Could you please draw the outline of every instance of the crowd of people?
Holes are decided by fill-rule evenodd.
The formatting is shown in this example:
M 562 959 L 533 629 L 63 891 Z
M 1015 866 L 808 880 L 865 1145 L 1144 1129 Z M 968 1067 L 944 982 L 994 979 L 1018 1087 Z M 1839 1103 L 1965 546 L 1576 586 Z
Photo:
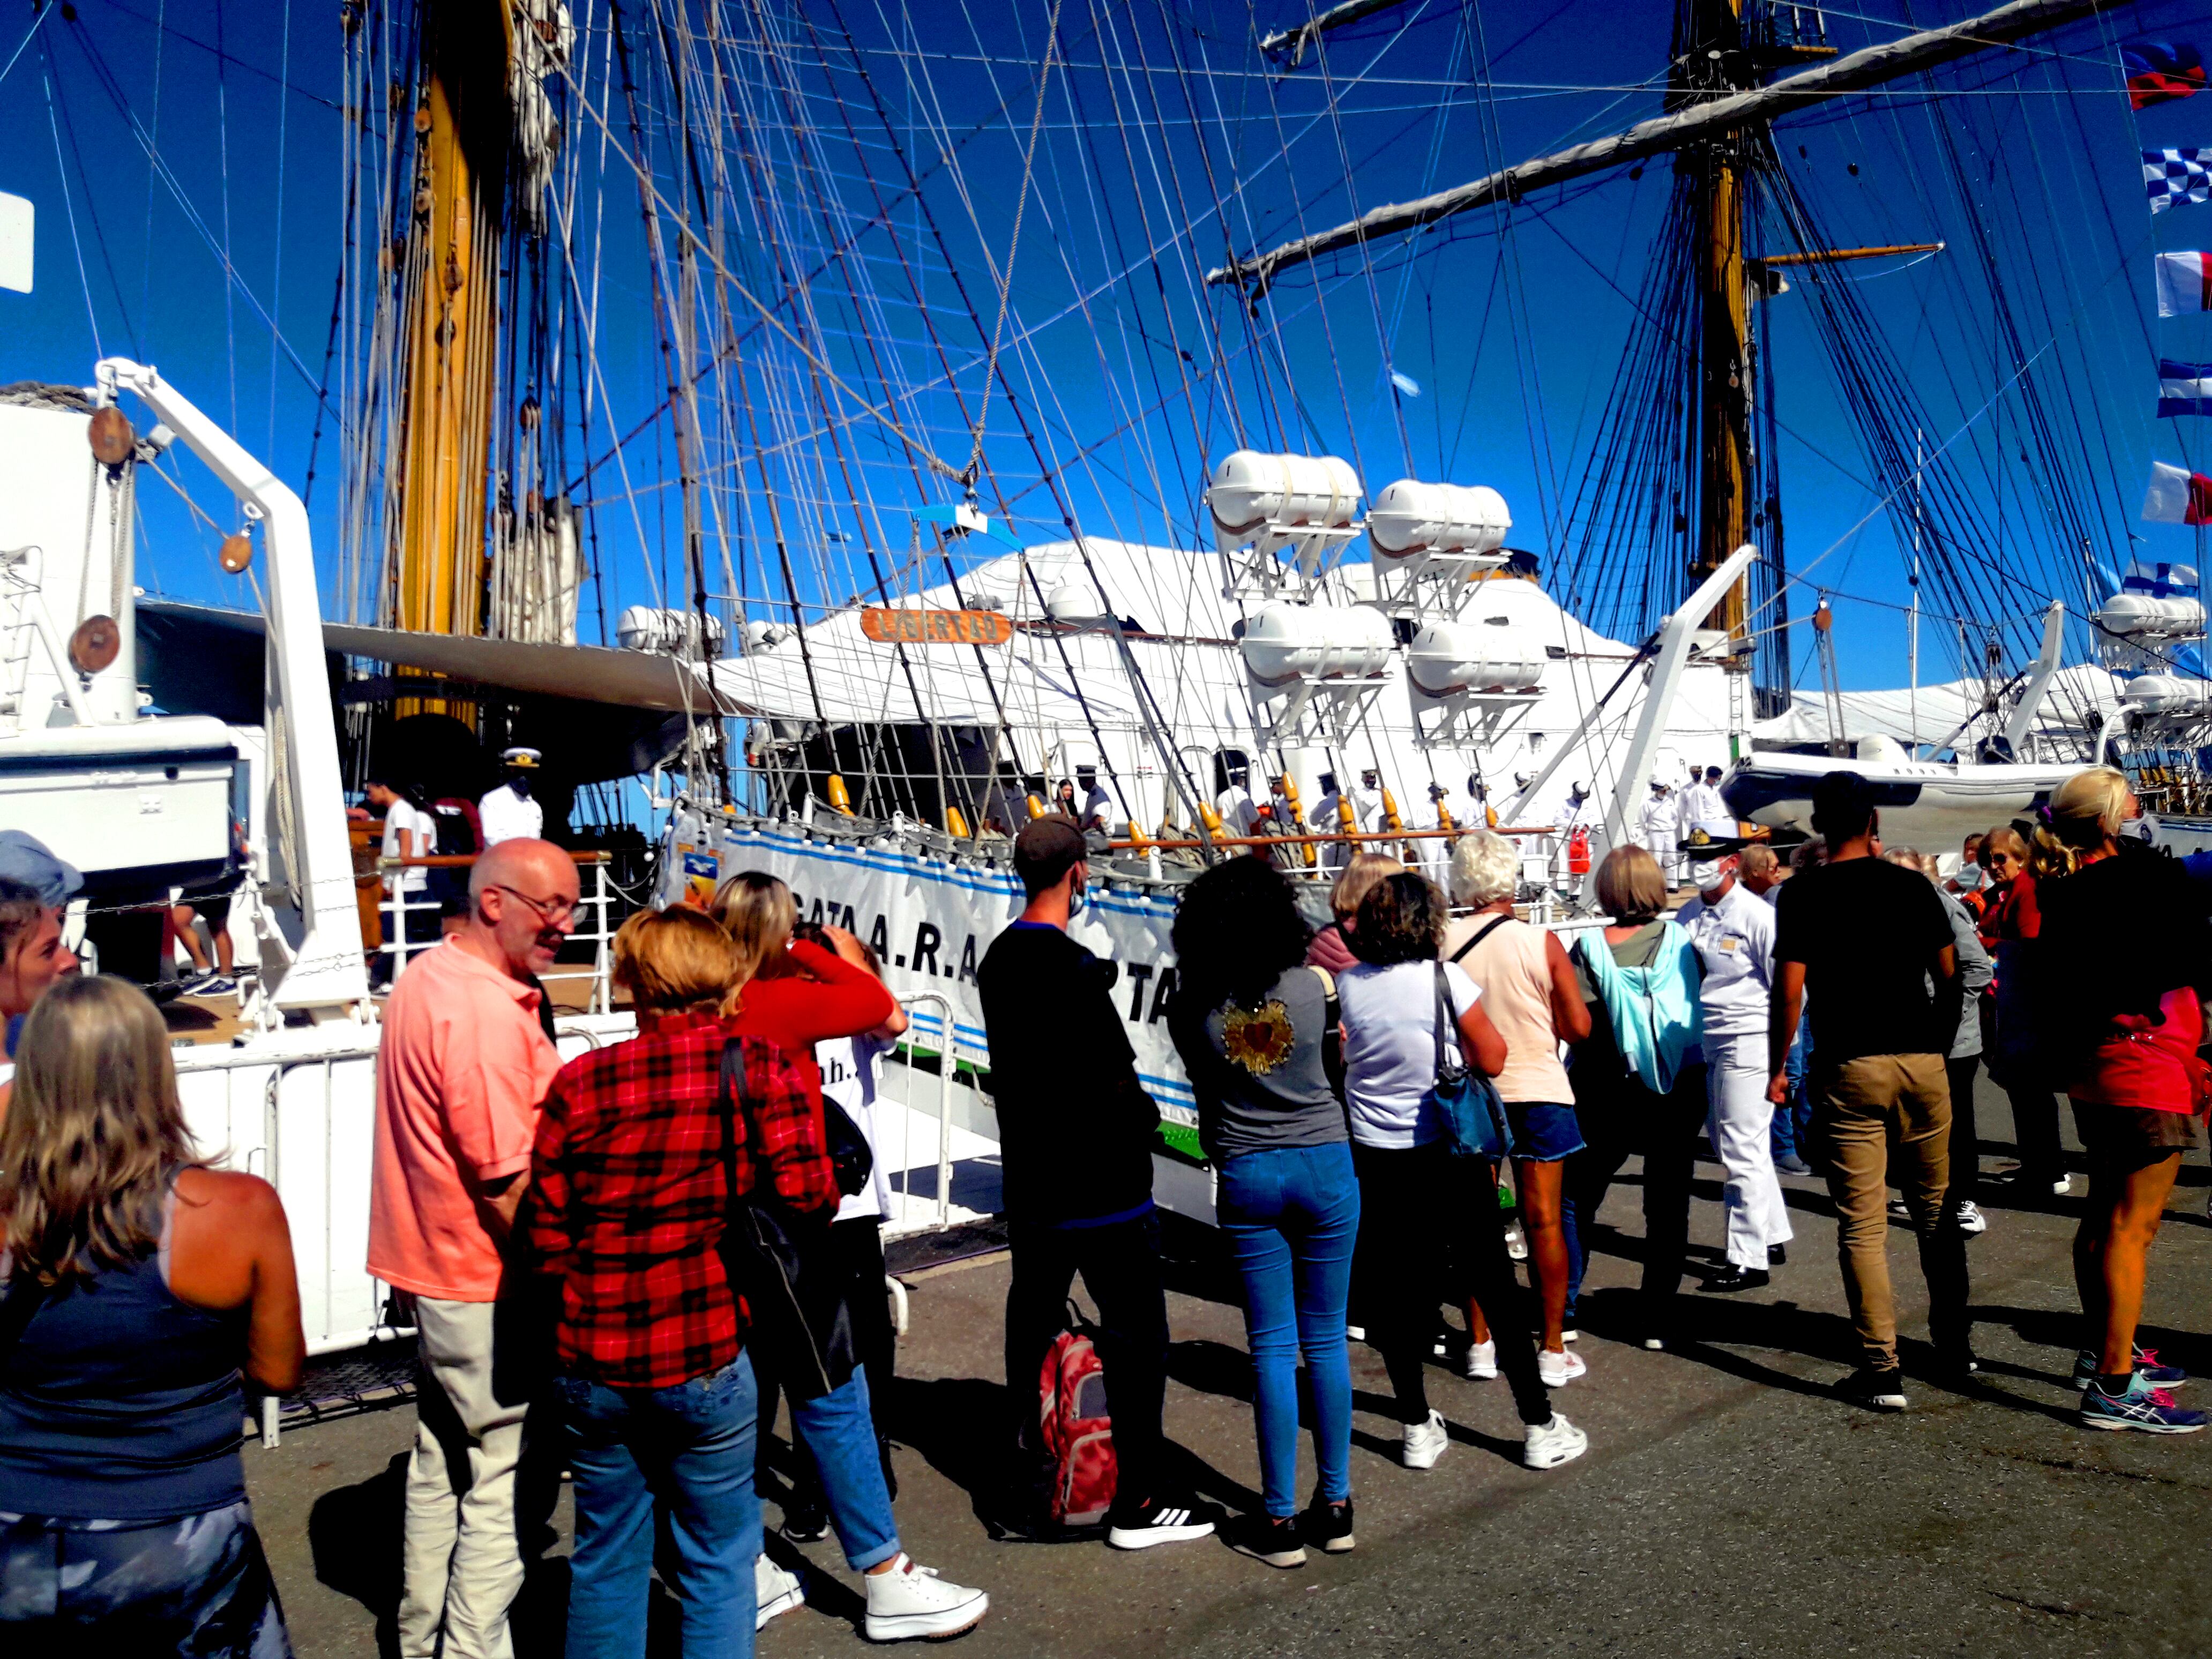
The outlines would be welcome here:
M 1430 1363 L 1508 1382 L 1528 1468 L 1557 1469 L 1589 1445 L 1554 1396 L 1589 1380 L 1577 1308 L 1609 1186 L 1640 1155 L 1644 1229 L 1637 1338 L 1653 1349 L 1681 1340 L 1692 1176 L 1702 1135 L 1723 1173 L 1722 1296 L 1769 1285 L 1794 1237 L 1778 1172 L 1811 1169 L 1826 1181 L 1858 1364 L 1843 1394 L 1878 1411 L 1907 1405 L 1886 1241 L 1894 1215 L 1916 1240 L 1939 1379 L 1973 1377 L 1967 1250 L 1990 1184 L 2046 1198 L 2066 1181 L 2055 1097 L 2069 1096 L 2089 1176 L 2074 1255 L 2084 1337 L 2074 1371 L 2083 1428 L 2182 1434 L 2206 1425 L 2169 1392 L 2184 1376 L 2136 1340 L 2149 1246 L 2212 1090 L 2200 1052 L 2212 924 L 2191 872 L 2124 834 L 2133 802 L 2120 773 L 2091 768 L 2058 789 L 2038 822 L 1975 837 L 1957 875 L 1884 840 L 1870 787 L 1839 771 L 1815 788 L 1811 840 L 1787 864 L 1722 817 L 1686 826 L 1685 902 L 1646 846 L 1614 848 L 1592 875 L 1600 921 L 1560 930 L 1522 918 L 1520 856 L 1505 836 L 1474 828 L 1452 847 L 1447 888 L 1374 852 L 1346 860 L 1316 933 L 1292 880 L 1263 857 L 1220 860 L 1182 890 L 1168 1028 L 1190 1079 L 1248 1334 L 1261 1504 L 1231 1520 L 1188 1489 L 1163 1424 L 1170 1324 L 1152 1157 L 1159 1122 L 1103 963 L 1070 933 L 1089 900 L 1091 844 L 1074 815 L 1036 817 L 1013 840 L 1024 906 L 980 963 L 1011 1262 L 1004 1328 L 1005 1441 L 1037 1518 L 1054 1512 L 1036 1395 L 1082 1280 L 1110 1395 L 1115 1474 L 1103 1542 L 1140 1550 L 1209 1537 L 1279 1568 L 1355 1547 L 1350 1341 L 1381 1355 L 1407 1469 L 1432 1469 L 1452 1443 L 1425 1381 Z M 464 919 L 398 975 L 382 1020 L 368 1270 L 407 1298 L 422 1366 L 417 1428 L 406 1473 L 400 1653 L 504 1656 L 531 1537 L 568 1468 L 575 1501 L 565 1644 L 571 1659 L 644 1653 L 655 1571 L 678 1601 L 686 1655 L 739 1655 L 805 1588 L 763 1552 L 763 1493 L 778 1494 L 787 1538 L 836 1538 L 865 1591 L 864 1634 L 877 1642 L 959 1635 L 988 1616 L 990 1598 L 915 1564 L 901 1540 L 887 1413 L 893 1381 L 871 1080 L 905 1019 L 866 945 L 803 921 L 781 879 L 737 875 L 713 899 L 631 916 L 612 948 L 637 1035 L 561 1061 L 538 978 L 576 925 L 575 865 L 548 842 L 512 836 L 471 867 Z M 143 994 L 116 979 L 76 977 L 58 927 L 74 872 L 0 836 L 0 1626 L 132 1631 L 143 1650 L 275 1656 L 290 1651 L 237 1452 L 246 1386 L 282 1393 L 298 1380 L 305 1349 L 284 1212 L 265 1182 L 210 1167 L 185 1128 L 164 1024 Z M 2022 1162 L 2007 1178 L 1982 1176 L 1972 1091 L 1982 1065 L 2014 1102 Z M 817 1048 L 849 1043 L 859 1109 L 825 1097 Z M 1507 1236 L 1506 1178 L 1529 1267 L 1524 1292 Z M 1301 1422 L 1311 1432 L 1315 1487 L 1297 1491 Z

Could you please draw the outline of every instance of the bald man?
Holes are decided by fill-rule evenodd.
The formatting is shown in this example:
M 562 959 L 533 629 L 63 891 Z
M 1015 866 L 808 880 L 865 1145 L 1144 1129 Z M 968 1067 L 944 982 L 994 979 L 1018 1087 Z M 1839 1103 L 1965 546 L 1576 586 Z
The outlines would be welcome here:
M 469 916 L 459 930 L 409 961 L 385 1008 L 379 1062 L 368 1272 L 414 1297 L 421 1376 L 417 1435 L 407 1480 L 398 1651 L 408 1659 L 511 1655 L 507 1614 L 524 1579 L 514 1497 L 530 1392 L 544 1379 L 513 1357 L 532 1348 L 520 1316 L 521 1274 L 508 1275 L 503 1249 L 526 1184 L 540 1104 L 561 1060 L 540 1019 L 542 974 L 574 927 L 580 884 L 573 861 L 549 842 L 520 837 L 500 843 L 471 868 Z

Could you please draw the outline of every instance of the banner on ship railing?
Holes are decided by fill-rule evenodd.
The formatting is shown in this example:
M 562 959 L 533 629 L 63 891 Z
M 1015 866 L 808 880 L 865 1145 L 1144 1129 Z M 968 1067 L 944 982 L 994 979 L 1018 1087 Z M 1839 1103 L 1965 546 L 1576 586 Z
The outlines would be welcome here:
M 802 919 L 845 928 L 875 948 L 892 989 L 904 1000 L 927 991 L 945 997 L 952 1007 L 959 1057 L 986 1066 L 989 1061 L 975 972 L 991 942 L 1023 908 L 1020 884 L 1009 866 L 950 862 L 885 848 L 811 840 L 797 833 L 732 830 L 715 847 L 688 840 L 679 826 L 671 866 L 689 884 L 703 884 L 710 861 L 720 880 L 754 869 L 778 876 L 793 889 Z M 1139 1073 L 1169 1121 L 1194 1123 L 1193 1093 L 1168 1034 L 1166 1010 L 1177 982 L 1170 936 L 1175 906 L 1173 896 L 1107 890 L 1094 881 L 1088 904 L 1070 927 L 1070 935 L 1108 965 L 1113 998 L 1135 1050 Z M 911 1010 L 917 1028 L 939 1036 L 939 1012 L 927 1002 Z M 1070 1068 L 1082 1066 L 1085 1057 L 1070 1053 Z

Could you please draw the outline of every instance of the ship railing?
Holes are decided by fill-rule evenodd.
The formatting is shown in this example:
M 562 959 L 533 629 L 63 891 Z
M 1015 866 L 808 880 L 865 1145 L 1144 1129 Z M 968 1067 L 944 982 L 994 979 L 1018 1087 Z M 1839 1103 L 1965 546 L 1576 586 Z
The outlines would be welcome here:
M 544 981 L 588 981 L 590 988 L 587 1012 L 603 1015 L 612 1012 L 611 942 L 617 925 L 614 909 L 618 893 L 610 876 L 611 855 L 600 850 L 570 851 L 586 890 L 575 910 L 578 928 L 570 940 L 592 945 L 592 963 L 557 965 L 540 977 Z M 410 893 L 397 884 L 381 897 L 384 939 L 378 952 L 392 958 L 394 978 L 412 957 L 438 943 L 438 933 L 431 928 L 428 939 L 410 939 L 405 925 L 408 916 L 440 916 L 442 903 L 428 888 Z M 475 865 L 480 854 L 378 860 L 379 872 L 387 877 L 409 869 L 466 869 Z M 588 915 L 595 925 L 587 930 L 584 925 Z
M 938 1030 L 933 1035 L 912 1022 L 894 1050 L 903 1060 L 903 1079 L 898 1168 L 890 1184 L 899 1200 L 899 1215 L 885 1218 L 884 1237 L 890 1237 L 945 1231 L 952 1224 L 952 1090 L 957 1079 L 960 1040 L 951 1001 L 941 994 L 923 992 L 902 999 L 902 1006 L 911 1012 L 928 1005 Z M 915 1115 L 915 1080 L 923 1069 L 917 1064 L 926 1038 L 933 1039 L 939 1069 L 936 1113 L 936 1170 L 933 1204 L 930 1210 L 918 1216 L 909 1192 L 911 1173 L 915 1166 L 911 1152 L 910 1138 Z

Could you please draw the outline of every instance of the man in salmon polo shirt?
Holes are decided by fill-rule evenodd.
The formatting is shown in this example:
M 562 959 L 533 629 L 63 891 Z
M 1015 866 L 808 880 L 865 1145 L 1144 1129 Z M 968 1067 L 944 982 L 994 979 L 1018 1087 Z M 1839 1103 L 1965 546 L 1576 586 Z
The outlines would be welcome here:
M 379 1060 L 368 1272 L 415 1297 L 421 1376 L 417 1433 L 406 1483 L 403 1592 L 398 1614 L 398 1652 L 406 1659 L 511 1659 L 508 1612 L 525 1579 L 514 1505 L 529 1399 L 537 1384 L 521 1273 L 509 1285 L 503 1253 L 527 1179 L 540 1103 L 562 1062 L 540 1024 L 538 979 L 574 927 L 580 886 L 573 861 L 548 841 L 518 838 L 498 844 L 471 867 L 467 922 L 399 973 L 386 1007 Z

